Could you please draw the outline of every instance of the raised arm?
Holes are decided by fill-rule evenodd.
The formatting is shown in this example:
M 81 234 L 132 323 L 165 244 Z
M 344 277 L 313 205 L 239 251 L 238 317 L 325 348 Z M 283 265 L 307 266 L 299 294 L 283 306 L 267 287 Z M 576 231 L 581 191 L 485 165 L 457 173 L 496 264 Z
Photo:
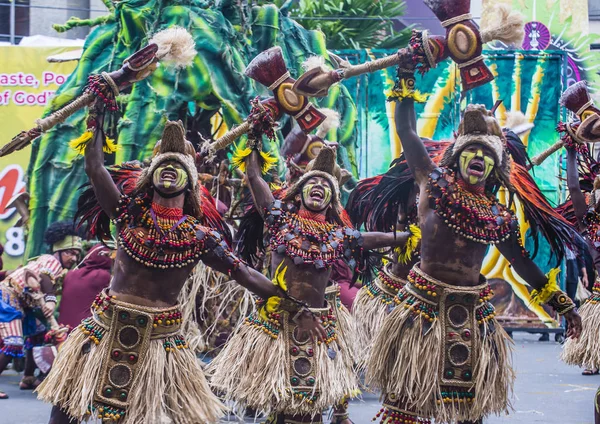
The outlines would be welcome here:
M 395 121 L 396 131 L 400 139 L 407 161 L 409 168 L 415 177 L 416 181 L 420 186 L 424 184 L 428 181 L 428 176 L 435 167 L 434 163 L 430 158 L 424 145 L 417 132 L 416 118 L 414 108 L 414 99 L 407 98 L 396 104 L 395 113 Z
M 87 146 L 85 152 L 85 171 L 89 178 L 99 203 L 103 210 L 111 219 L 116 217 L 116 210 L 117 210 L 121 194 L 104 165 L 104 160 L 103 145 L 105 138 L 105 134 L 103 129 L 104 117 L 104 110 L 98 110 L 96 118 L 96 128 L 93 139 Z
M 518 240 L 518 235 L 514 232 L 509 239 L 497 245 L 498 250 L 509 262 L 518 275 L 522 278 L 536 291 L 542 292 L 549 282 L 549 278 L 545 275 L 529 256 L 524 255 Z M 574 308 L 563 314 L 568 323 L 568 329 L 567 336 L 577 338 L 581 331 L 581 319 Z M 549 304 L 556 309 L 554 303 Z
M 583 192 L 581 190 L 579 180 L 579 175 L 577 167 L 577 153 L 575 149 L 567 148 L 567 184 L 580 230 L 584 230 L 585 226 L 584 219 L 587 213 L 587 206 Z
M 262 177 L 259 153 L 257 150 L 253 150 L 249 157 L 246 160 L 246 178 L 256 207 L 262 215 L 267 207 L 268 209 L 275 200 L 267 182 Z
M 367 250 L 391 247 L 403 247 L 406 243 L 409 237 L 411 237 L 411 233 L 407 232 L 395 232 L 397 233 L 389 232 L 386 233 L 382 232 L 365 232 L 361 233 L 363 240 L 363 248 Z

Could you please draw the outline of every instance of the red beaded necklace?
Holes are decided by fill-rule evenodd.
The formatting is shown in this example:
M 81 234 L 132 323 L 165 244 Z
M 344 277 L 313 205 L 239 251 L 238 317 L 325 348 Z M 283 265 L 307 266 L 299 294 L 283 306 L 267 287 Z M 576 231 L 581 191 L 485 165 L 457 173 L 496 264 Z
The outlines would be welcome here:
M 183 215 L 183 208 L 171 207 L 167 207 L 159 204 L 153 201 L 151 207 L 157 217 L 169 219 L 180 219 Z
M 430 175 L 428 190 L 429 201 L 434 201 L 434 207 L 437 215 L 457 234 L 470 240 L 484 244 L 497 244 L 509 238 L 513 228 L 512 223 L 514 219 L 510 211 L 500 204 L 494 195 L 474 192 L 466 189 L 456 178 L 454 172 L 448 169 L 436 168 Z
M 600 252 L 600 215 L 592 208 L 587 214 L 585 218 L 586 228 L 586 233 L 587 237 L 593 245 L 596 250 Z

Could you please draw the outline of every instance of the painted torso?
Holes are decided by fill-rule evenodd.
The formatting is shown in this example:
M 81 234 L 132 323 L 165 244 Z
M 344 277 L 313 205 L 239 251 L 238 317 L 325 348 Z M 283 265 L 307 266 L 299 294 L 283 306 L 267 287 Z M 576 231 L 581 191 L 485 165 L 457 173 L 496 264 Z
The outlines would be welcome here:
M 484 194 L 478 195 L 468 192 L 459 185 L 453 172 L 447 169 L 437 168 L 430 175 L 428 184 L 421 188 L 421 195 L 419 205 L 419 221 L 422 232 L 421 249 L 421 269 L 433 277 L 449 284 L 462 285 L 476 285 L 480 283 L 479 277 L 483 261 L 489 245 L 497 244 L 507 239 L 513 231 L 518 231 L 517 222 L 509 211 L 500 204 L 493 196 Z
M 196 218 L 186 215 L 169 215 L 169 212 L 155 211 L 148 198 L 142 197 L 133 199 L 124 196 L 121 201 L 118 215 L 115 220 L 118 230 L 118 249 L 110 288 L 111 292 L 132 297 L 128 300 L 140 304 L 146 304 L 158 306 L 170 306 L 176 304 L 179 293 L 189 275 L 206 251 L 226 251 L 226 246 L 219 233 L 201 225 Z
M 273 275 L 279 266 L 287 268 L 285 276 L 289 291 L 291 295 L 308 303 L 314 307 L 321 307 L 324 301 L 325 289 L 330 277 L 332 263 L 342 258 L 354 270 L 357 265 L 357 260 L 360 256 L 362 240 L 360 232 L 349 227 L 344 227 L 331 223 L 304 218 L 298 214 L 293 206 L 277 200 L 265 214 L 265 222 L 269 231 L 270 239 L 269 243 L 272 254 L 271 267 Z

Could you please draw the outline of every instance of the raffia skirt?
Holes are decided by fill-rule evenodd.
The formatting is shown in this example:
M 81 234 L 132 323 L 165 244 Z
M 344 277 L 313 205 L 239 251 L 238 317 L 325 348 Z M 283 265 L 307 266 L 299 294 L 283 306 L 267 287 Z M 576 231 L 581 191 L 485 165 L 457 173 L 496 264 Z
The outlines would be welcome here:
M 61 348 L 50 373 L 37 390 L 39 399 L 52 403 L 77 420 L 99 418 L 105 421 L 123 424 L 153 424 L 172 423 L 183 424 L 216 423 L 225 412 L 225 408 L 211 391 L 197 359 L 181 335 L 181 311 L 176 307 L 164 309 L 144 307 L 118 301 L 104 291 L 98 295 L 91 309 L 92 316 L 84 320 L 70 335 Z
M 367 383 L 381 390 L 384 401 L 383 417 L 398 416 L 398 411 L 410 411 L 423 418 L 434 418 L 437 423 L 444 423 L 460 421 L 475 421 L 488 415 L 507 413 L 512 409 L 510 403 L 514 378 L 514 372 L 511 365 L 513 343 L 494 317 L 494 307 L 488 302 L 492 294 L 487 282 L 473 287 L 448 285 L 425 274 L 417 263 L 408 275 L 408 284 L 397 294 L 399 306 L 390 313 L 376 338 L 370 355 L 367 374 Z M 387 419 L 386 423 L 405 422 Z
M 328 343 L 313 343 L 309 336 L 300 330 L 286 311 L 266 312 L 266 304 L 259 305 L 258 311 L 249 316 L 209 366 L 210 385 L 224 394 L 226 400 L 235 402 L 240 406 L 254 409 L 270 414 L 279 413 L 287 415 L 320 416 L 323 410 L 337 403 L 344 398 L 356 396 L 359 392 L 357 379 L 353 365 L 355 355 L 352 342 L 354 330 L 350 313 L 339 303 L 338 289 L 335 285 L 327 290 L 327 307 L 310 309 L 324 320 Z
M 561 359 L 568 364 L 593 368 L 600 368 L 600 279 L 597 279 L 594 284 L 592 294 L 578 310 L 582 320 L 582 331 L 580 337 L 576 339 L 568 338 L 565 343 L 561 355 Z
M 387 264 L 384 268 L 380 269 L 377 278 L 371 282 L 366 283 L 359 291 L 352 306 L 352 312 L 356 328 L 356 347 L 359 366 L 363 370 L 367 364 L 367 359 L 372 348 L 375 337 L 383 325 L 386 318 L 397 304 L 397 294 L 402 287 L 406 284 L 406 280 L 399 278 L 390 271 L 391 264 Z

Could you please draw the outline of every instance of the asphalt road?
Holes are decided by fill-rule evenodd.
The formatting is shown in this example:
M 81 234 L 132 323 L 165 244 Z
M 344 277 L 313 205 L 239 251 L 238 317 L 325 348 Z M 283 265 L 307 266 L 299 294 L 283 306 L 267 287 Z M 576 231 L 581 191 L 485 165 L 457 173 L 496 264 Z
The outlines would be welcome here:
M 561 424 L 593 424 L 593 401 L 596 389 L 600 384 L 600 376 L 582 376 L 579 369 L 567 366 L 557 359 L 561 346 L 554 342 L 537 342 L 537 335 L 515 333 L 515 364 L 517 372 L 517 379 L 515 387 L 514 412 L 506 417 L 493 417 L 486 420 L 484 424 L 528 424 L 532 423 Z M 50 407 L 35 399 L 35 395 L 30 392 L 20 391 L 18 387 L 19 376 L 10 370 L 0 376 L 0 389 L 12 397 L 8 400 L 0 400 L 0 424 L 47 424 Z M 362 401 L 351 402 L 351 416 L 356 424 L 368 424 L 380 408 L 378 397 L 372 394 L 365 394 Z M 234 420 L 222 422 L 238 422 Z

